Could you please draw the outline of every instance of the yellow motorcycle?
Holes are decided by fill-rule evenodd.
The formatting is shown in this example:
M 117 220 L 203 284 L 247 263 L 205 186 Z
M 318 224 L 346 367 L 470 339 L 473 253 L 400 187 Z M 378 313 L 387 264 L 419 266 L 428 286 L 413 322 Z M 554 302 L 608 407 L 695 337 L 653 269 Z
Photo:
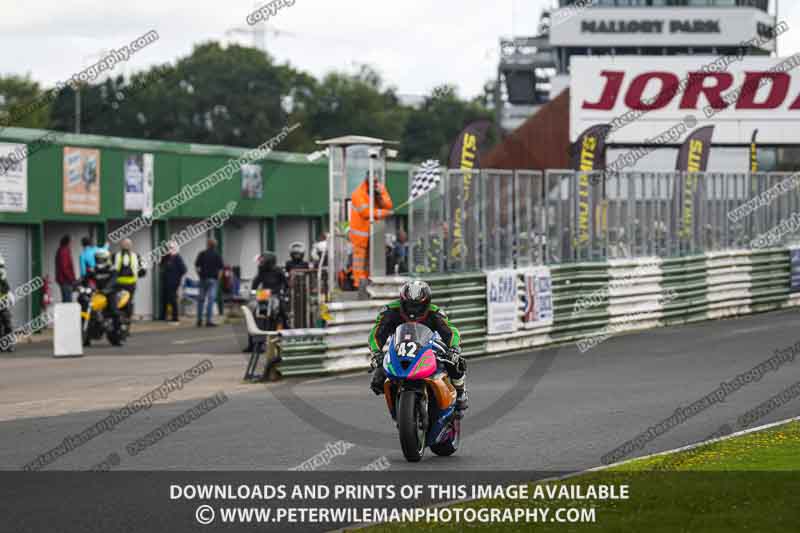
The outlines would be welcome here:
M 124 310 L 130 300 L 131 294 L 126 290 L 119 290 L 107 292 L 99 291 L 93 287 L 85 285 L 78 287 L 78 302 L 81 307 L 81 323 L 83 346 L 90 346 L 92 340 L 98 340 L 105 334 L 109 342 L 115 346 L 121 346 L 127 337 L 130 329 L 130 321 Z M 113 309 L 109 307 L 109 300 L 115 300 Z

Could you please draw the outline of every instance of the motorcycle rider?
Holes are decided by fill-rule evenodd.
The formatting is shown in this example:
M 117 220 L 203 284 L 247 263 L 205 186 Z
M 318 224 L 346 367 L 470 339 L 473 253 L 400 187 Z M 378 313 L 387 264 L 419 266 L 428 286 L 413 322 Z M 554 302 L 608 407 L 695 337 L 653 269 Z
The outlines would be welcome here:
M 309 263 L 304 259 L 305 251 L 305 245 L 299 241 L 291 243 L 289 250 L 290 254 L 290 260 L 286 262 L 285 267 L 287 274 L 290 274 L 295 269 L 309 269 Z
M 284 290 L 287 285 L 285 273 L 277 266 L 276 256 L 271 252 L 265 252 L 258 257 L 258 273 L 251 283 L 251 290 L 256 290 L 260 288 L 270 289 L 273 293 L 278 294 Z
M 283 302 L 283 296 L 288 285 L 285 273 L 277 265 L 277 260 L 274 253 L 267 251 L 257 256 L 258 270 L 256 277 L 251 282 L 250 288 L 252 292 L 261 289 L 269 289 L 275 297 L 280 298 L 280 315 L 278 319 L 280 324 L 285 325 L 286 320 L 285 306 Z M 258 303 L 256 300 L 252 300 L 247 304 L 254 316 L 257 314 Z M 251 352 L 253 349 L 252 338 L 248 336 L 248 343 L 242 352 Z
M 112 259 L 110 251 L 106 248 L 96 248 L 94 256 L 95 264 L 94 268 L 87 273 L 87 280 L 83 281 L 93 280 L 95 284 L 96 289 L 106 295 L 109 300 L 109 304 L 107 307 L 109 313 L 117 313 L 116 298 L 116 294 L 118 290 L 117 278 L 118 274 L 112 263 Z
M 412 322 L 423 324 L 440 335 L 447 348 L 445 355 L 441 358 L 452 383 L 457 392 L 456 407 L 456 416 L 463 418 L 463 411 L 468 408 L 468 400 L 465 383 L 466 361 L 461 355 L 460 335 L 458 330 L 439 307 L 431 303 L 431 289 L 425 281 L 413 280 L 404 284 L 400 290 L 400 299 L 389 303 L 381 310 L 369 335 L 369 345 L 371 352 L 371 368 L 375 370 L 370 387 L 377 396 L 383 394 L 383 386 L 386 376 L 382 363 L 384 355 L 382 349 L 384 344 L 397 327 L 405 323 Z

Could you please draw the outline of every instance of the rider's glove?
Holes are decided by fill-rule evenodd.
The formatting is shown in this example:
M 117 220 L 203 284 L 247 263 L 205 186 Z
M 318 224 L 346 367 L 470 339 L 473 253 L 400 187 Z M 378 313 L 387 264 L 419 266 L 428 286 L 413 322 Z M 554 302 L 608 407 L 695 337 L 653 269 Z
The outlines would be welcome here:
M 449 348 L 441 339 L 433 339 L 434 348 L 438 358 L 446 358 Z
M 458 346 L 454 346 L 449 349 L 449 350 L 448 354 L 450 359 L 455 363 L 457 363 L 461 358 L 462 349 Z

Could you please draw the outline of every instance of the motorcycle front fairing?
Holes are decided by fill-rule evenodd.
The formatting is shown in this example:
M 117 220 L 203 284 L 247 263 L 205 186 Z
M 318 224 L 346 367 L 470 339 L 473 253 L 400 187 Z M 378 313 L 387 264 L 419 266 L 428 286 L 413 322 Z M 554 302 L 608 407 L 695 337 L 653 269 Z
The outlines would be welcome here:
M 431 415 L 426 428 L 427 432 L 426 443 L 429 446 L 449 437 L 448 424 L 455 407 L 455 390 L 449 382 L 449 377 L 440 367 L 437 358 L 437 350 L 442 338 L 424 325 L 413 323 L 408 323 L 400 325 L 389 340 L 389 349 L 385 355 L 383 365 L 387 378 L 384 388 L 388 408 L 394 420 L 396 416 L 396 399 L 401 389 L 413 389 L 425 396 L 428 411 Z M 428 391 L 432 392 L 432 397 L 428 399 Z

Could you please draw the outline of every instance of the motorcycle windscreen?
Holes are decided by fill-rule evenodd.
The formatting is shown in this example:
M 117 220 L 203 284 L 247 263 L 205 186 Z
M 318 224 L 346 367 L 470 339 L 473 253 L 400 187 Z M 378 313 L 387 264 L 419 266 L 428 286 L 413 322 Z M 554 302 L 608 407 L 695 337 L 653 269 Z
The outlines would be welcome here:
M 436 358 L 431 344 L 435 336 L 434 332 L 424 325 L 415 323 L 407 323 L 401 325 L 396 329 L 390 351 L 390 364 L 388 368 L 389 374 L 399 378 L 414 379 L 424 379 L 435 373 L 437 366 Z
M 435 335 L 433 331 L 425 325 L 417 323 L 410 322 L 402 324 L 395 329 L 394 342 L 396 349 L 403 343 L 414 343 L 419 346 L 424 346 L 430 343 Z

